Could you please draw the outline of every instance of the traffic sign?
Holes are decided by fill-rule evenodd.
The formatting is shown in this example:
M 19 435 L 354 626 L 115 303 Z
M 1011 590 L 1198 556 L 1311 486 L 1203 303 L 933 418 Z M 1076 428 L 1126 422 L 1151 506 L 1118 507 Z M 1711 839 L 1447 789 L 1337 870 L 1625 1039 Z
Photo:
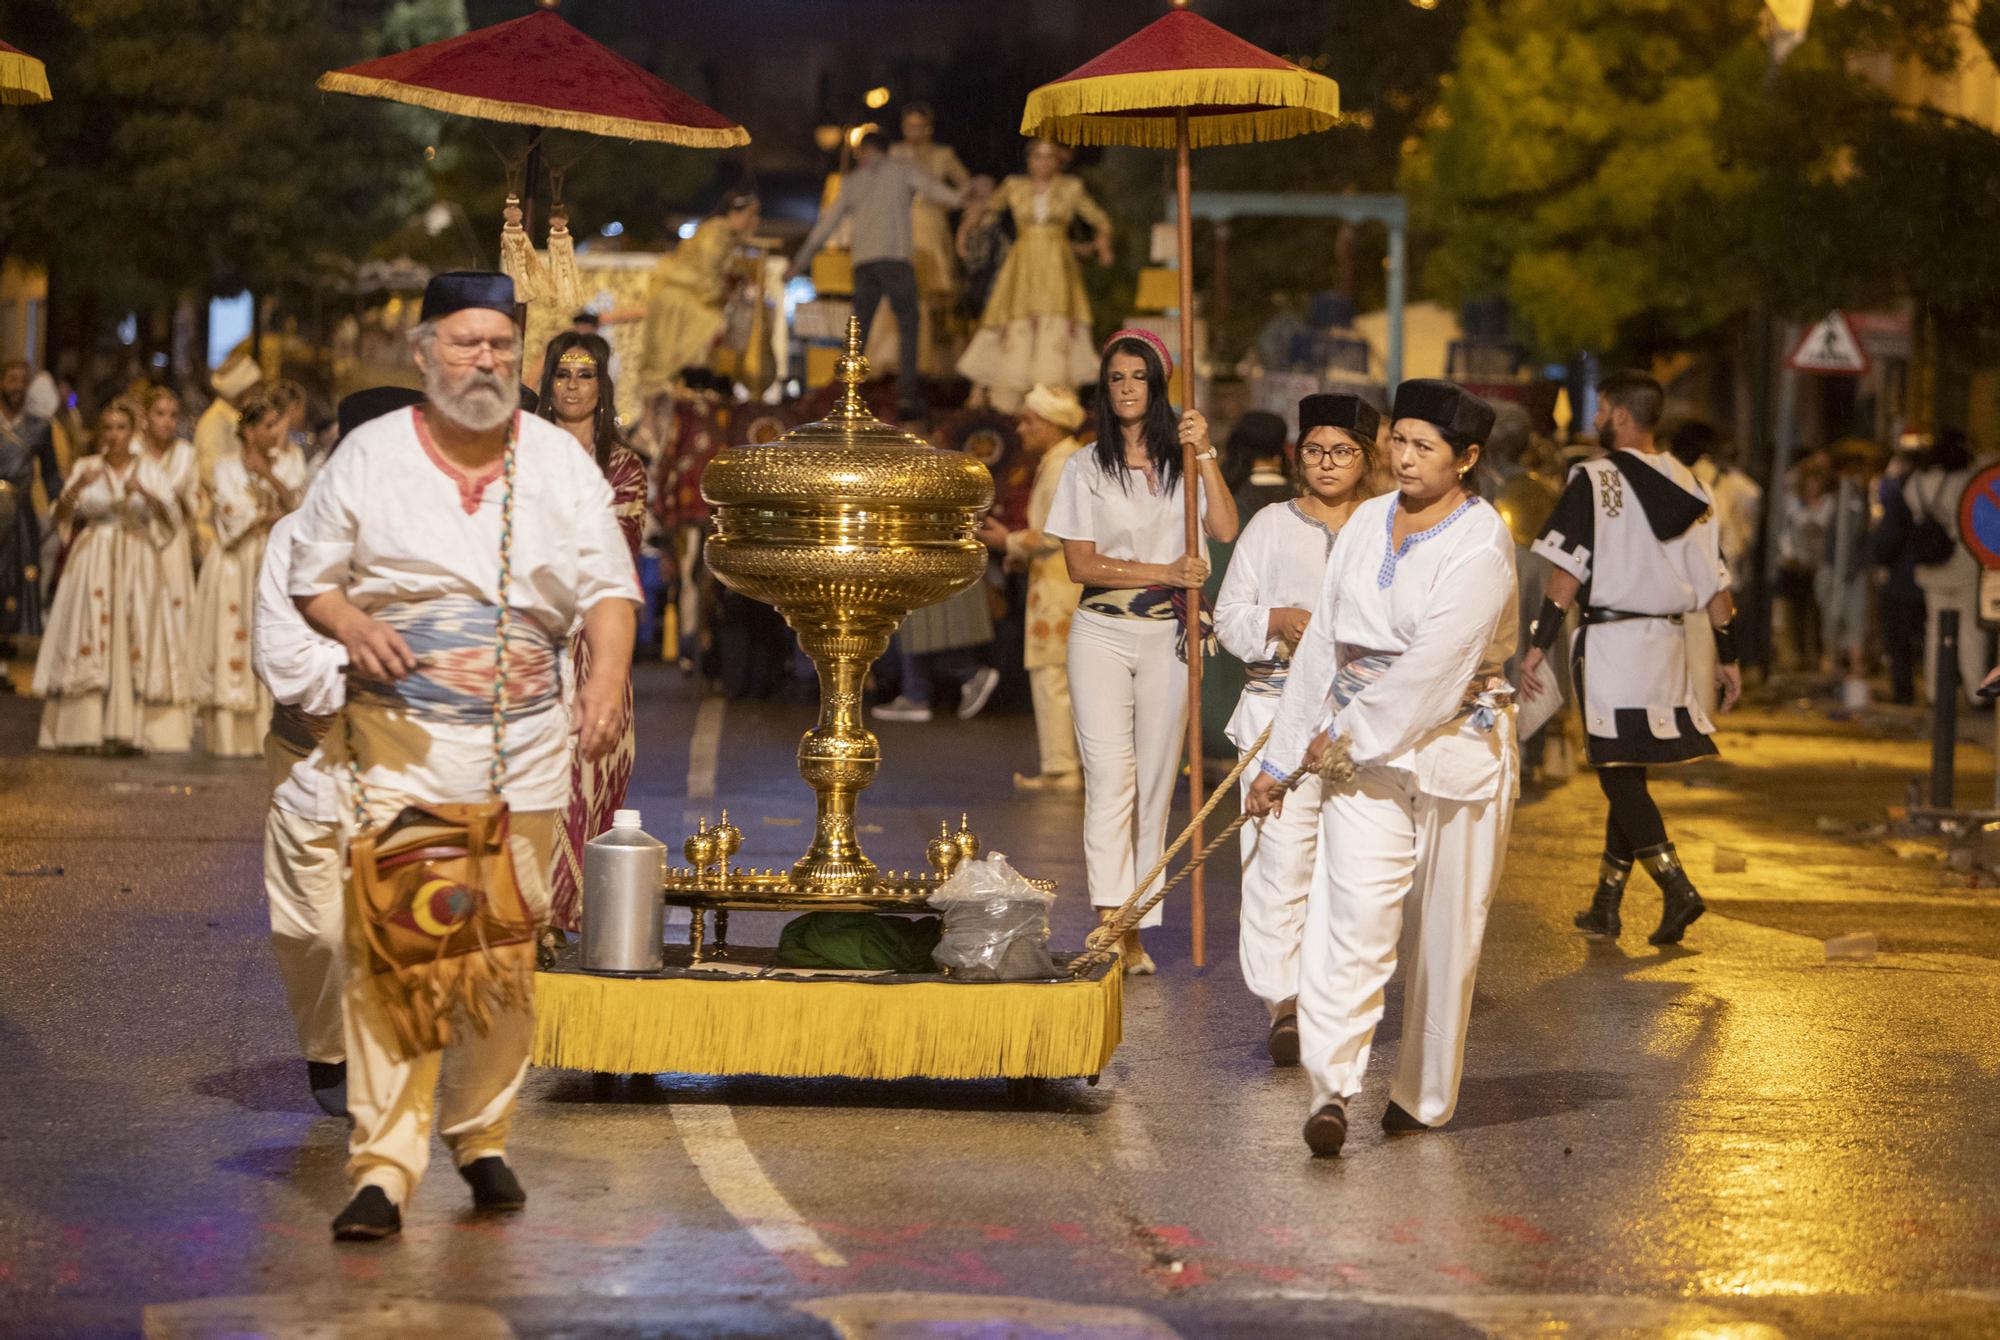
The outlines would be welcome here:
M 1800 372 L 1842 375 L 1862 375 L 1869 371 L 1871 362 L 1847 315 L 1837 310 L 1830 313 L 1806 333 L 1787 359 L 1788 367 Z
M 1985 569 L 2000 569 L 2000 463 L 1981 469 L 1968 483 L 1961 497 L 1958 520 L 1961 539 L 1967 549 Z

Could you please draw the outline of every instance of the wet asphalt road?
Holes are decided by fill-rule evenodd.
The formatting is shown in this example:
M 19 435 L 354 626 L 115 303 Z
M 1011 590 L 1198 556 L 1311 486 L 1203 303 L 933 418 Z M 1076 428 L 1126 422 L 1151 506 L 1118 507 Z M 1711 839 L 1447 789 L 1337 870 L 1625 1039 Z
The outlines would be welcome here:
M 1927 851 L 1847 835 L 1899 798 L 1922 747 L 1772 710 L 1724 739 L 1732 761 L 1659 788 L 1688 865 L 1716 908 L 1680 951 L 1587 944 L 1566 930 L 1593 870 L 1603 815 L 1588 776 L 1524 804 L 1486 945 L 1459 1117 L 1447 1131 L 1388 1144 L 1377 1131 L 1381 1083 L 1360 1099 L 1346 1156 L 1312 1162 L 1299 1141 L 1305 1082 L 1262 1059 L 1262 1010 L 1243 992 L 1234 961 L 1232 870 L 1209 879 L 1209 967 L 1189 963 L 1184 907 L 1150 941 L 1163 973 L 1127 991 L 1126 1040 L 1100 1086 L 1059 1085 L 1038 1108 L 1013 1107 L 999 1084 L 796 1082 L 533 1073 L 511 1146 L 532 1203 L 508 1223 L 474 1220 L 441 1156 L 393 1246 L 334 1248 L 325 1225 L 341 1202 L 345 1128 L 310 1107 L 268 952 L 259 878 L 260 768 L 197 758 L 101 761 L 33 753 L 34 704 L 0 700 L 0 1335 L 1128 1335 L 1587 1336 L 1988 1335 L 2000 1333 L 1999 895 L 1954 885 Z M 1017 797 L 1006 779 L 1033 764 L 1025 717 L 884 728 L 884 775 L 862 803 L 871 855 L 913 866 L 938 818 L 969 808 L 988 846 L 1062 885 L 1056 940 L 1074 946 L 1086 928 L 1076 797 Z M 663 837 L 728 803 L 747 835 L 746 864 L 782 864 L 803 847 L 811 804 L 790 757 L 807 709 L 731 704 L 724 719 L 716 800 L 686 800 L 693 693 L 668 671 L 645 669 L 638 803 Z M 1887 951 L 1868 964 L 1828 965 L 1819 935 L 1873 929 Z M 731 938 L 769 943 L 777 923 L 743 917 Z M 1628 919 L 1643 931 L 1657 905 L 1635 887 Z M 1376 1058 L 1394 1048 L 1394 998 Z

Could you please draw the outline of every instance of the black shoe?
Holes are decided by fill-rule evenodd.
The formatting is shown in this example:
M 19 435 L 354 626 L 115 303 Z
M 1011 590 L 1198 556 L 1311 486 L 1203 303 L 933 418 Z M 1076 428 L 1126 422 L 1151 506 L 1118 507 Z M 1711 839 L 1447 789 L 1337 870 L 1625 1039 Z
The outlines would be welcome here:
M 345 1062 L 329 1063 L 307 1061 L 309 1087 L 316 1103 L 326 1115 L 343 1118 L 347 1116 L 346 1096 L 347 1067 Z
M 1661 890 L 1663 897 L 1662 916 L 1659 926 L 1647 939 L 1650 944 L 1661 946 L 1680 943 L 1688 927 L 1705 913 L 1706 907 L 1681 864 L 1673 844 L 1669 842 L 1636 854 Z
M 1383 1131 L 1393 1136 L 1410 1135 L 1429 1131 L 1433 1128 L 1416 1118 L 1398 1104 L 1391 1100 L 1384 1112 L 1381 1123 Z
M 1267 1039 L 1267 1052 L 1273 1065 L 1283 1067 L 1294 1067 L 1300 1064 L 1300 1036 L 1297 1016 L 1294 1011 L 1280 1016 L 1271 1024 Z
M 1631 860 L 1620 861 L 1607 853 L 1601 857 L 1599 880 L 1589 908 L 1572 919 L 1576 928 L 1588 934 L 1617 939 L 1622 929 L 1618 910 L 1632 869 Z
M 1347 1132 L 1347 1119 L 1344 1104 L 1337 1101 L 1323 1105 L 1306 1122 L 1303 1131 L 1305 1141 L 1315 1157 L 1334 1157 L 1339 1155 Z
M 360 1189 L 332 1224 L 332 1234 L 335 1241 L 368 1242 L 379 1241 L 398 1235 L 402 1227 L 399 1209 L 388 1198 L 380 1187 L 369 1185 Z
M 527 1199 L 525 1191 L 503 1158 L 496 1155 L 481 1158 L 459 1168 L 459 1173 L 472 1189 L 475 1208 L 486 1211 L 509 1212 L 522 1210 Z

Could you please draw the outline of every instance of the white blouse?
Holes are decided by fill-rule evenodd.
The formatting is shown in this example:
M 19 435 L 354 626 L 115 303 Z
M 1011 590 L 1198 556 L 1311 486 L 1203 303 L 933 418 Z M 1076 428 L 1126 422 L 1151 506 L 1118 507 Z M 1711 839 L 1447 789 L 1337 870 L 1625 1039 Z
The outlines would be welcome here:
M 1314 609 L 1336 536 L 1331 528 L 1307 515 L 1296 501 L 1265 506 L 1252 516 L 1235 545 L 1215 604 L 1216 633 L 1223 647 L 1248 666 L 1285 659 L 1279 642 L 1268 637 L 1269 616 L 1275 608 Z
M 1122 477 L 1106 473 L 1097 462 L 1095 447 L 1087 445 L 1073 455 L 1063 468 L 1044 533 L 1064 541 L 1089 541 L 1101 557 L 1152 564 L 1171 563 L 1186 554 L 1183 481 L 1161 494 L 1152 490 L 1143 471 L 1125 471 Z M 1204 522 L 1207 508 L 1205 492 L 1199 492 L 1199 506 Z
M 1421 792 L 1444 799 L 1489 800 L 1510 782 L 1512 763 L 1511 712 L 1488 731 L 1462 709 L 1474 682 L 1499 675 L 1517 640 L 1517 593 L 1513 539 L 1495 508 L 1472 499 L 1442 522 L 1393 545 L 1392 532 L 1399 495 L 1393 492 L 1361 503 L 1337 537 L 1305 637 L 1296 651 L 1263 765 L 1281 778 L 1296 769 L 1313 737 L 1323 730 L 1349 740 L 1355 764 L 1407 770 Z M 1393 654 L 1394 662 L 1336 713 L 1330 696 L 1334 675 L 1345 662 L 1370 653 Z

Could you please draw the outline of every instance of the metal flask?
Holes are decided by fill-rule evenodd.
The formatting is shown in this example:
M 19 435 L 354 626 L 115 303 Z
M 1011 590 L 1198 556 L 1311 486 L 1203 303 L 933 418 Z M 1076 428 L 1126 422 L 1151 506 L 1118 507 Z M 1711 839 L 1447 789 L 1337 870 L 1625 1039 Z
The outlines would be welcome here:
M 663 970 L 664 911 L 662 884 L 667 860 L 665 844 L 642 831 L 640 811 L 632 809 L 616 810 L 612 829 L 585 842 L 583 857 L 582 922 L 582 965 L 585 971 L 601 973 L 649 973 Z

